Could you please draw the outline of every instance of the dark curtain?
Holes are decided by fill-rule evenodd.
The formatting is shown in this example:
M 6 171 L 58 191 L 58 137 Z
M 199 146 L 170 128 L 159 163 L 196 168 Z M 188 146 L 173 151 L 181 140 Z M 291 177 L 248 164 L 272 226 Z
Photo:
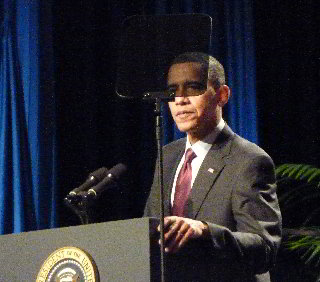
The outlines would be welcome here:
M 53 86 L 53 72 L 52 35 L 50 17 L 50 0 L 43 4 L 38 1 L 11 1 L 5 0 L 1 7 L 0 90 L 0 233 L 15 233 L 24 231 L 54 227 L 56 223 L 56 177 L 55 110 Z
M 320 109 L 319 82 L 319 55 L 318 51 L 319 33 L 319 17 L 318 12 L 319 8 L 318 1 L 255 1 L 256 50 L 257 64 L 257 84 L 258 118 L 260 141 L 261 146 L 267 150 L 277 164 L 291 162 L 306 163 L 320 167 L 319 132 Z

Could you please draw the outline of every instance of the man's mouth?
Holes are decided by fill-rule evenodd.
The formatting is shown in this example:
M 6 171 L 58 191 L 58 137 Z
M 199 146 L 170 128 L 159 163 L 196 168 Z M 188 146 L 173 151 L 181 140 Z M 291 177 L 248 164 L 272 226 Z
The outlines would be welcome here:
M 182 110 L 184 111 L 179 111 L 176 113 L 176 117 L 183 118 L 188 117 L 188 116 L 193 114 L 193 113 L 192 111 Z

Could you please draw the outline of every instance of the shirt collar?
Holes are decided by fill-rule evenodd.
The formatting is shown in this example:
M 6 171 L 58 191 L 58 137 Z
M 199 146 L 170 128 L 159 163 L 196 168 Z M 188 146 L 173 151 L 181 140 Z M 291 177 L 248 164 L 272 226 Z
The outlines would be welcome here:
M 188 136 L 187 139 L 185 151 L 190 148 L 194 151 L 198 158 L 199 157 L 203 157 L 207 154 L 211 147 L 214 142 L 219 134 L 223 129 L 225 125 L 225 121 L 221 118 L 216 128 L 203 139 L 198 141 L 192 145 L 190 144 Z

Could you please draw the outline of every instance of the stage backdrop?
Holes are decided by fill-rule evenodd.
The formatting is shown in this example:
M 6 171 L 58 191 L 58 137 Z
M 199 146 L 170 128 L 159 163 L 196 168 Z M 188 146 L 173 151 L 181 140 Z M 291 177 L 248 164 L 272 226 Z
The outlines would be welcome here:
M 48 228 L 56 226 L 56 144 L 55 102 L 54 87 L 51 17 L 51 6 L 50 1 L 6 0 L 1 2 L 0 49 L 0 230 L 1 234 Z

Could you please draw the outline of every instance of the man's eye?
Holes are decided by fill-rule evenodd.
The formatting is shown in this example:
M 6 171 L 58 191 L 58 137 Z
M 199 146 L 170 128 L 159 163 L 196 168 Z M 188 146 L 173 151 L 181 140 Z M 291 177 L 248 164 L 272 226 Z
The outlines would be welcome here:
M 205 88 L 206 87 L 202 84 L 190 84 L 188 87 L 195 90 L 204 90 Z

